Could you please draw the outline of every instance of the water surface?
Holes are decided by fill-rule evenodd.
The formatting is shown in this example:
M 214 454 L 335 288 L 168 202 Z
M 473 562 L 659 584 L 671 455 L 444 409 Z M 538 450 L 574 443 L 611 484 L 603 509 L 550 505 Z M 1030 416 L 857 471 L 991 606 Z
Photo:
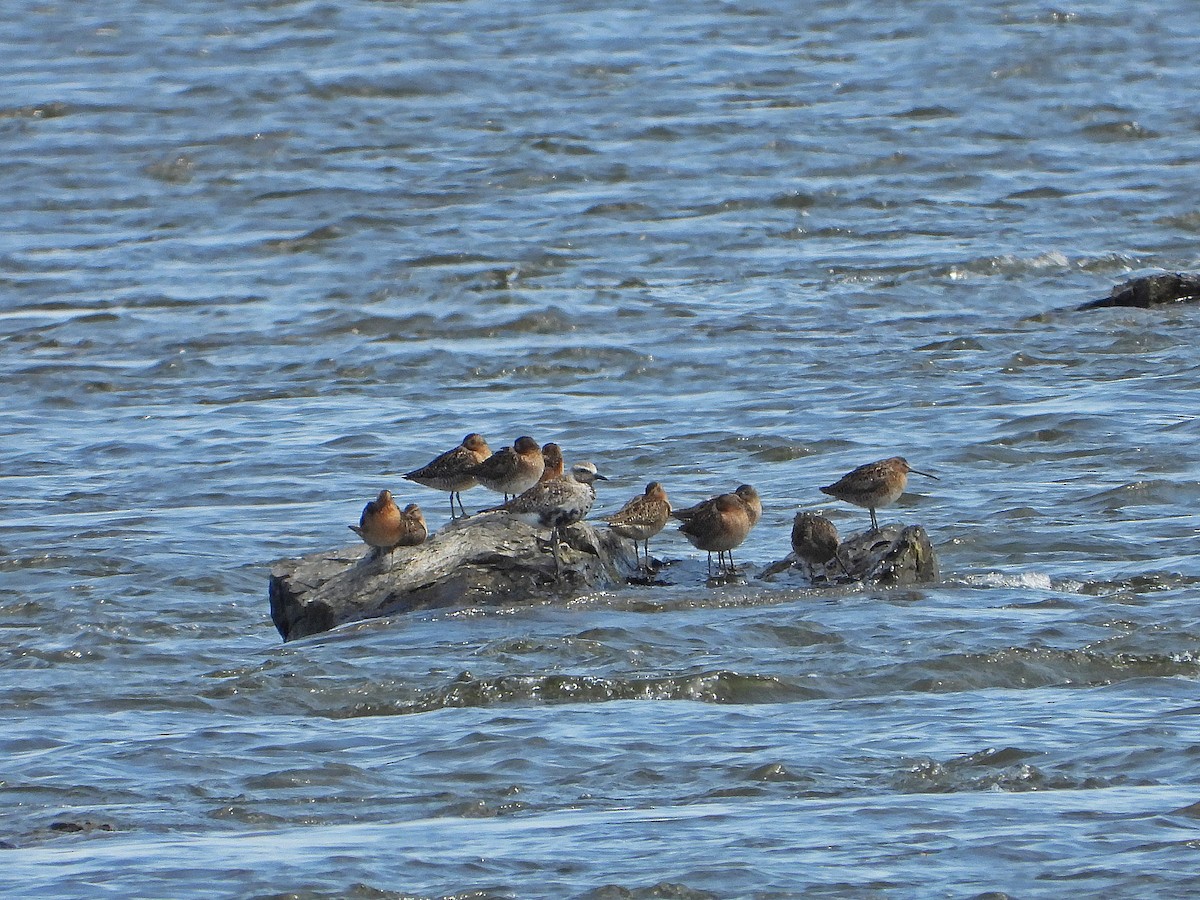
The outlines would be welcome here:
M 1195 83 L 1200 34 L 1190 5 L 1094 0 L 1073 5 L 844 2 L 602 5 L 596 3 L 344 2 L 41 5 L 11 16 L 3 46 L 0 341 L 4 434 L 0 447 L 0 576 L 3 893 L 15 897 L 93 897 L 101 884 L 128 897 L 673 897 L 1189 895 L 1195 862 L 1200 658 L 1196 310 L 1068 310 L 1138 273 L 1199 268 Z M 364 502 L 385 486 L 444 524 L 445 498 L 397 479 L 474 430 L 498 447 L 527 432 L 608 473 L 595 516 L 660 479 L 679 506 L 750 481 L 764 495 L 765 517 L 738 554 L 745 582 L 708 588 L 701 556 L 670 530 L 652 544 L 672 584 L 506 608 L 444 610 L 361 624 L 284 646 L 269 621 L 265 579 L 272 560 L 344 544 Z M 865 511 L 832 503 L 816 489 L 859 463 L 899 453 L 941 480 L 922 480 L 883 518 L 924 523 L 940 553 L 943 580 L 921 589 L 812 591 L 798 575 L 763 584 L 753 574 L 785 553 L 795 510 L 823 509 L 846 534 L 867 524 Z

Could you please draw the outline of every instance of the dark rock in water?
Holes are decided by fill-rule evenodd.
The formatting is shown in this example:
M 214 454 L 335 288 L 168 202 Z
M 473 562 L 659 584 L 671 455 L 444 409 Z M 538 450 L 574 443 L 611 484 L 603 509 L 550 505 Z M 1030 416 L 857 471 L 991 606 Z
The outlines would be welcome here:
M 1183 273 L 1163 273 L 1137 278 L 1114 287 L 1111 296 L 1082 304 L 1077 310 L 1086 310 L 1108 307 L 1124 307 L 1147 308 L 1173 303 L 1200 301 L 1200 275 Z
M 889 586 L 909 585 L 936 581 L 940 575 L 936 553 L 922 525 L 886 525 L 876 531 L 869 531 L 847 537 L 839 545 L 836 559 L 812 567 L 792 554 L 766 568 L 761 577 L 770 577 L 795 568 L 809 572 L 813 585 L 831 585 L 863 582 Z
M 96 832 L 111 833 L 117 831 L 113 825 L 105 822 L 97 822 L 86 820 L 55 820 L 47 826 L 35 828 L 23 835 L 20 844 L 7 840 L 0 840 L 0 850 L 13 849 L 40 845 L 64 835 L 89 834 Z
M 75 833 L 97 831 L 95 830 L 110 832 L 114 830 L 110 824 L 104 823 L 94 823 L 88 820 L 82 822 L 70 821 L 56 821 L 50 824 L 48 831 L 56 833 Z
M 633 543 L 604 528 L 594 528 L 584 521 L 562 529 L 562 573 L 557 572 L 546 534 L 502 513 L 487 513 L 453 521 L 419 546 L 395 549 L 392 562 L 361 544 L 280 561 L 272 567 L 269 589 L 271 616 L 285 642 L 325 631 L 342 624 L 421 609 L 484 604 L 499 605 L 621 584 L 638 570 Z

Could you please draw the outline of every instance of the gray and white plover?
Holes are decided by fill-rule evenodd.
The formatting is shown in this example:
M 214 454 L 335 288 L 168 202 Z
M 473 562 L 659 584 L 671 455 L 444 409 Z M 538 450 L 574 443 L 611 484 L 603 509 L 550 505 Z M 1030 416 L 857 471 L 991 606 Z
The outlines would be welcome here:
M 560 533 L 562 529 L 583 519 L 592 508 L 596 497 L 594 481 L 608 479 L 597 472 L 595 465 L 589 462 L 581 462 L 572 466 L 570 473 L 559 479 L 537 483 L 499 509 L 532 526 L 551 529 L 551 538 L 557 572 L 561 572 L 562 567 L 559 549 Z
M 463 515 L 467 515 L 461 499 L 461 491 L 475 487 L 478 483 L 471 470 L 490 457 L 492 453 L 484 437 L 476 433 L 466 435 L 460 445 L 439 455 L 426 465 L 402 476 L 406 479 L 425 486 L 450 493 L 451 519 L 455 518 L 455 498 Z

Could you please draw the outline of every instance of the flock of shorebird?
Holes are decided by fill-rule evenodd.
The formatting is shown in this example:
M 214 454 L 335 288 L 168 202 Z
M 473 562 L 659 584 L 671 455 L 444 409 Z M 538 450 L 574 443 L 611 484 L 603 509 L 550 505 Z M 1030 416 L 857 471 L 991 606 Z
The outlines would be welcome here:
M 403 476 L 408 481 L 449 493 L 451 519 L 467 515 L 460 493 L 478 485 L 505 496 L 502 504 L 485 511 L 504 512 L 535 527 L 550 529 L 557 571 L 562 569 L 559 553 L 560 530 L 585 518 L 596 500 L 595 481 L 607 480 L 590 461 L 575 464 L 565 474 L 562 450 L 555 442 L 540 446 L 532 437 L 520 436 L 512 445 L 493 454 L 483 436 L 472 432 L 459 445 Z M 707 552 L 710 576 L 714 551 L 718 554 L 718 572 L 734 573 L 732 551 L 743 542 L 763 514 L 759 493 L 748 483 L 685 509 L 673 509 L 662 485 L 656 480 L 607 519 L 608 526 L 619 535 L 633 541 L 640 566 L 650 567 L 648 540 L 660 532 L 672 516 L 682 522 L 678 529 L 692 545 Z M 860 466 L 820 491 L 870 511 L 872 530 L 879 529 L 875 510 L 893 504 L 906 489 L 908 473 L 937 477 L 911 468 L 903 457 L 893 457 Z M 429 534 L 423 513 L 415 502 L 401 510 L 387 489 L 365 506 L 358 526 L 349 526 L 370 546 L 390 555 L 396 547 L 419 545 Z M 837 558 L 838 535 L 834 524 L 818 513 L 798 512 L 792 527 L 792 547 L 797 557 L 811 568 Z

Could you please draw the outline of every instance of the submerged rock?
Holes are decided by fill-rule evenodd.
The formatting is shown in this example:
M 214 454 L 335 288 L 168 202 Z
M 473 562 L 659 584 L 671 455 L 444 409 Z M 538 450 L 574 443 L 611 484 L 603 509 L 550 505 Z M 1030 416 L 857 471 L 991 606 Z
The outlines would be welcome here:
M 792 553 L 766 568 L 761 576 L 767 578 L 795 568 L 808 572 L 814 585 L 831 585 L 863 582 L 888 586 L 900 586 L 936 581 L 939 576 L 939 565 L 935 551 L 924 528 L 918 525 L 886 525 L 881 528 L 849 536 L 839 544 L 836 557 L 823 564 L 809 565 Z
M 499 605 L 606 587 L 623 582 L 638 570 L 633 543 L 604 528 L 595 528 L 583 521 L 562 529 L 562 570 L 559 574 L 545 533 L 504 514 L 488 513 L 453 521 L 417 547 L 395 549 L 389 566 L 388 557 L 360 544 L 279 561 L 272 567 L 269 588 L 271 617 L 285 642 L 321 632 L 346 623 L 422 609 L 483 604 Z
M 1076 308 L 1080 311 L 1108 307 L 1124 307 L 1147 308 L 1173 303 L 1200 301 L 1200 275 L 1184 273 L 1162 273 L 1137 278 L 1115 286 L 1110 296 L 1085 303 Z

